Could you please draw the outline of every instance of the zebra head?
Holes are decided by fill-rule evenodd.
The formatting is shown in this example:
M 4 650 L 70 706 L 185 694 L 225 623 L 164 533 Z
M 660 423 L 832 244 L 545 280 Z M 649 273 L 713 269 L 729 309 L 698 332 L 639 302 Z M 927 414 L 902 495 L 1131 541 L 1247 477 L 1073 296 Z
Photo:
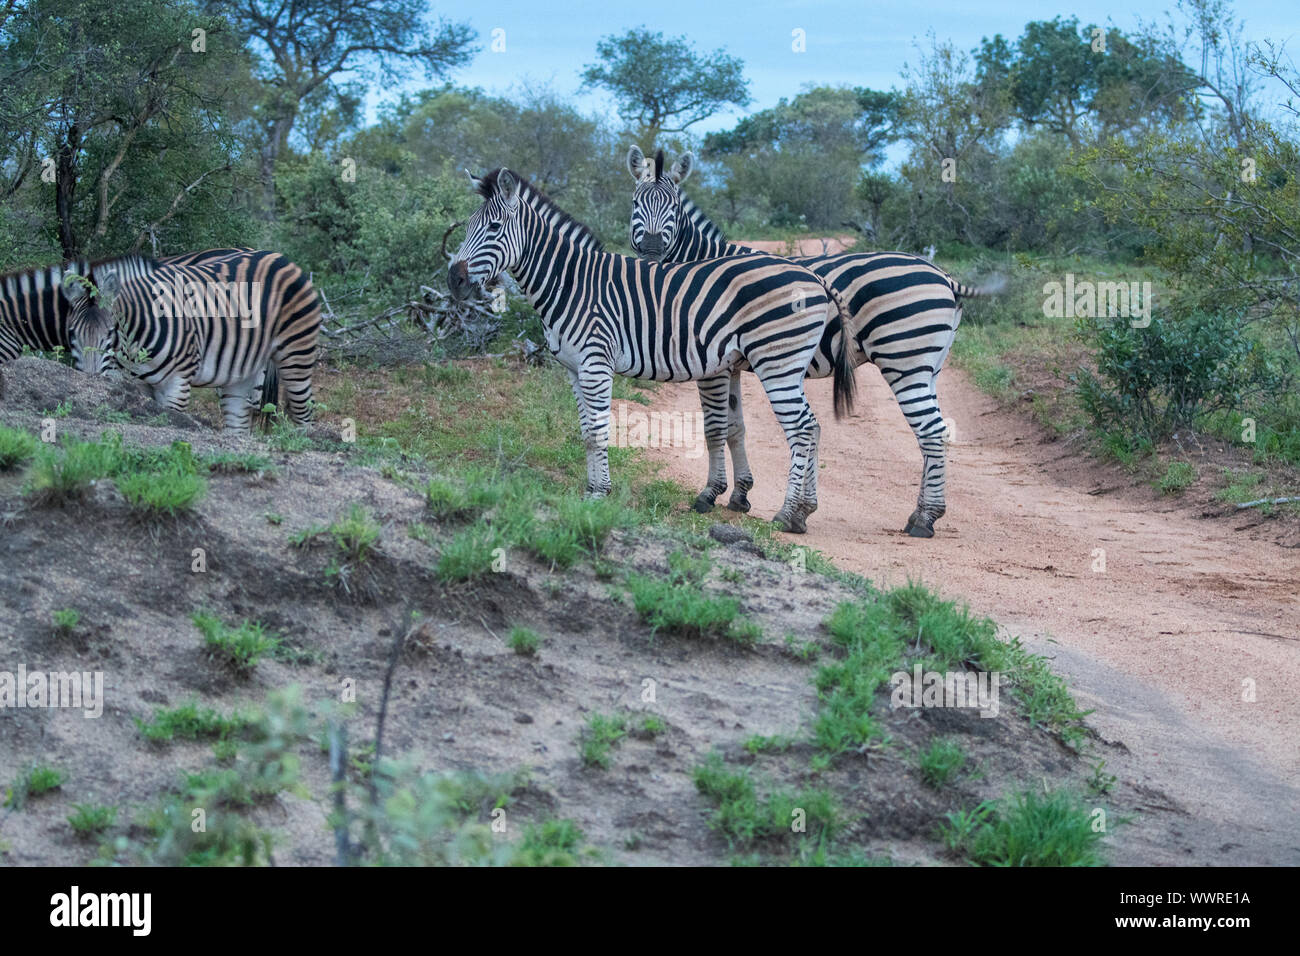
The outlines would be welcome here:
M 113 269 L 104 269 L 99 276 L 99 284 L 95 286 L 86 278 L 73 273 L 65 273 L 60 288 L 61 293 L 71 308 L 68 318 L 68 333 L 74 366 L 79 370 L 93 374 L 101 374 L 113 368 L 113 357 L 117 336 L 116 321 L 113 310 L 114 302 L 121 289 L 120 278 Z
M 523 249 L 523 228 L 520 215 L 520 179 L 503 166 L 479 179 L 470 174 L 470 182 L 484 199 L 484 203 L 470 217 L 466 224 L 466 238 L 449 263 L 448 288 L 454 300 L 463 302 L 474 293 L 481 295 L 506 271 L 519 264 Z
M 666 176 L 664 172 L 664 158 L 662 149 L 656 152 L 653 163 L 646 159 L 639 147 L 634 145 L 630 149 L 627 158 L 628 169 L 636 183 L 630 225 L 630 238 L 633 249 L 638 256 L 655 261 L 662 261 L 676 239 L 682 212 L 679 186 L 690 174 L 694 165 L 693 155 L 688 152 L 679 157 Z

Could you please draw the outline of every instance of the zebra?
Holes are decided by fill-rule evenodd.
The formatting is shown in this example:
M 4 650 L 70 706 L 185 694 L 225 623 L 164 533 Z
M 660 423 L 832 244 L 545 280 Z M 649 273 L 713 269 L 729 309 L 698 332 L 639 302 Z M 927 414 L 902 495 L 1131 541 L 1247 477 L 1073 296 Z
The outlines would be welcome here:
M 275 402 L 283 378 L 289 415 L 299 425 L 311 420 L 312 371 L 317 358 L 321 320 L 319 299 L 306 273 L 282 255 L 266 251 L 242 251 L 185 265 L 144 260 L 123 271 L 113 267 L 98 269 L 97 295 L 91 297 L 78 282 L 69 291 L 75 302 L 69 324 L 102 339 L 111 333 L 117 336 L 116 360 L 131 374 L 149 383 L 159 406 L 184 411 L 193 387 L 217 387 L 226 428 L 247 433 L 260 376 L 266 375 L 265 397 Z
M 503 167 L 469 180 L 484 201 L 466 223 L 466 237 L 449 264 L 448 289 L 457 302 L 482 293 L 508 271 L 542 317 L 547 347 L 569 373 L 587 454 L 586 497 L 601 498 L 611 491 L 608 455 L 613 374 L 660 381 L 698 381 L 709 457 L 709 482 L 696 499 L 696 509 L 710 508 L 726 486 L 725 438 L 730 370 L 741 363 L 759 376 L 787 437 L 791 458 L 785 502 L 773 521 L 784 530 L 801 534 L 816 505 L 817 451 L 820 429 L 804 394 L 802 378 L 829 325 L 840 327 L 838 300 L 812 272 L 779 257 L 751 256 L 668 266 L 606 252 L 595 235 L 522 177 Z M 854 384 L 846 335 L 838 334 L 833 354 L 836 416 L 852 407 Z
M 850 358 L 855 366 L 868 361 L 876 365 L 891 388 L 920 447 L 924 464 L 916 507 L 903 530 L 912 537 L 932 538 L 934 522 L 946 513 L 946 442 L 948 430 L 937 401 L 936 382 L 961 319 L 961 299 L 998 293 L 1001 283 L 982 288 L 967 286 L 923 258 L 899 251 L 791 258 L 817 274 L 849 303 L 854 340 Z M 631 246 L 638 255 L 657 262 L 681 263 L 727 255 L 753 255 L 756 251 L 726 240 L 721 230 L 685 195 L 680 186 L 694 168 L 693 154 L 682 154 L 665 175 L 662 149 L 651 163 L 635 145 L 627 155 L 627 167 L 636 183 L 629 229 Z M 745 431 L 738 373 L 730 382 L 731 415 L 727 430 L 736 480 L 728 508 L 749 511 L 748 493 L 753 483 L 744 450 Z M 824 340 L 807 373 L 814 378 L 831 374 L 832 357 Z
M 137 255 L 91 261 L 85 259 L 68 260 L 56 265 L 29 269 L 0 276 L 0 364 L 14 359 L 26 348 L 44 351 L 63 351 L 69 354 L 77 370 L 95 373 L 105 372 L 113 367 L 112 352 L 115 342 L 114 329 L 72 328 L 69 321 L 75 303 L 102 271 L 111 270 L 123 277 L 139 277 L 148 261 Z M 247 248 L 220 248 L 162 258 L 157 262 L 174 265 L 188 265 L 217 260 L 254 251 Z

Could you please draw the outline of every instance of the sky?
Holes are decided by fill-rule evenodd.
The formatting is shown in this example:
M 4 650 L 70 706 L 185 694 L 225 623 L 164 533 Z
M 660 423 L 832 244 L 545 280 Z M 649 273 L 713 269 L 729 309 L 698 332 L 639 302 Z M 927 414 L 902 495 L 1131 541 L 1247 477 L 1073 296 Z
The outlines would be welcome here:
M 478 86 L 494 94 L 508 94 L 524 83 L 546 83 L 585 112 L 616 117 L 612 98 L 599 91 L 579 94 L 581 68 L 594 61 L 597 40 L 641 25 L 670 36 L 685 35 L 702 51 L 724 48 L 744 62 L 753 101 L 747 109 L 730 108 L 690 128 L 695 135 L 730 127 L 742 115 L 775 105 L 780 98 L 794 96 L 806 85 L 847 85 L 886 89 L 903 86 L 900 72 L 906 62 L 917 60 L 917 43 L 928 47 L 928 31 L 968 52 L 998 32 L 1014 40 L 1028 20 L 1077 16 L 1081 23 L 1112 24 L 1128 32 L 1143 22 L 1166 22 L 1166 11 L 1174 10 L 1176 0 L 1138 0 L 1126 3 L 1073 0 L 1069 2 L 961 2 L 946 0 L 665 0 L 644 4 L 589 0 L 562 2 L 503 0 L 491 3 L 449 3 L 433 0 L 433 15 L 470 23 L 477 30 L 480 49 L 469 66 L 455 70 L 450 79 L 459 85 Z M 1300 0 L 1240 0 L 1232 6 L 1249 40 L 1289 41 L 1288 51 L 1300 63 Z M 792 52 L 794 30 L 805 31 L 806 52 Z M 504 51 L 491 52 L 495 29 L 498 44 L 504 39 Z M 412 81 L 403 88 L 414 89 L 427 84 Z

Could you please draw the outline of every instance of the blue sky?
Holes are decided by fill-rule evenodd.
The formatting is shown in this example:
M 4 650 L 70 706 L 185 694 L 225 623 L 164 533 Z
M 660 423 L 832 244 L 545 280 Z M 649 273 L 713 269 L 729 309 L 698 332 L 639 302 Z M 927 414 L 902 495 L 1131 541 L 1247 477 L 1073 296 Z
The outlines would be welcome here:
M 928 30 L 968 51 L 984 37 L 999 33 L 1015 39 L 1028 20 L 1065 16 L 1131 31 L 1141 21 L 1165 21 L 1171 2 L 1104 3 L 1082 0 L 1059 4 L 1027 2 L 976 3 L 953 0 L 877 0 L 661 0 L 647 4 L 586 0 L 563 3 L 502 1 L 486 4 L 431 4 L 434 14 L 468 22 L 478 31 L 480 51 L 469 66 L 453 73 L 453 82 L 507 95 L 522 83 L 549 83 L 556 92 L 575 101 L 584 112 L 614 115 L 612 99 L 601 93 L 578 94 L 580 69 L 594 59 L 598 39 L 640 25 L 671 35 L 685 34 L 702 50 L 723 47 L 744 61 L 754 102 L 745 110 L 732 109 L 690 128 L 695 135 L 731 126 L 740 115 L 774 105 L 781 97 L 793 96 L 806 84 L 861 85 L 882 89 L 901 86 L 900 71 L 906 61 L 917 59 L 915 43 L 926 44 Z M 1291 40 L 1287 49 L 1300 61 L 1300 4 L 1295 0 L 1240 0 L 1233 7 L 1238 18 L 1245 21 L 1247 39 Z M 806 31 L 806 53 L 792 53 L 792 30 Z M 488 51 L 495 28 L 504 29 L 505 52 Z

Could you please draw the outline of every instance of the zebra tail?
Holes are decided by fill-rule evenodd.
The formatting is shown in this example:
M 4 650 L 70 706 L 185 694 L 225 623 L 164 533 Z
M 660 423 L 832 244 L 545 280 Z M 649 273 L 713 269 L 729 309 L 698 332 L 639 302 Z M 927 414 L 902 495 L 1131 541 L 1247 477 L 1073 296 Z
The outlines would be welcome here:
M 277 365 L 273 360 L 268 359 L 261 392 L 261 401 L 255 413 L 258 420 L 263 426 L 269 426 L 272 417 L 264 412 L 265 407 L 269 404 L 274 406 L 276 414 L 283 414 L 283 405 L 280 395 L 280 385 Z
M 830 297 L 834 302 L 840 314 L 841 332 L 834 359 L 833 383 L 834 401 L 834 415 L 838 419 L 843 417 L 853 410 L 856 394 L 855 370 L 850 357 L 850 343 L 852 339 L 852 316 L 840 293 L 827 283 L 823 283 Z
M 948 278 L 957 299 L 995 296 L 1004 292 L 1008 284 L 1008 278 L 1003 275 L 995 275 L 985 285 L 977 287 L 966 285 L 950 276 Z

